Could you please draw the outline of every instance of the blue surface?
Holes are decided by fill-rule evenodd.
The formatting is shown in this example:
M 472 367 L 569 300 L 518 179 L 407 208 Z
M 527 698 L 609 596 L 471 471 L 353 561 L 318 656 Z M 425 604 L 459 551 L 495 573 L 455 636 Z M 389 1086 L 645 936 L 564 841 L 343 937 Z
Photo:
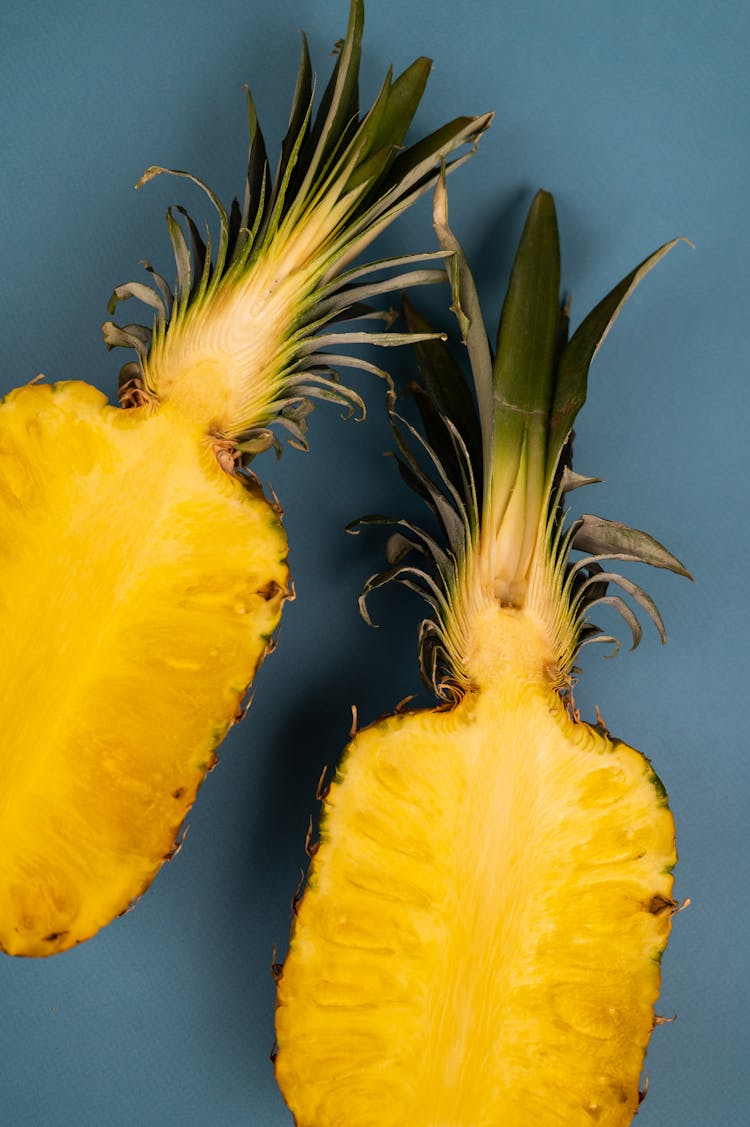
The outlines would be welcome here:
M 675 922 L 659 1010 L 680 1020 L 656 1031 L 649 1055 L 650 1089 L 638 1127 L 743 1127 L 748 1121 L 747 827 L 749 770 L 746 747 L 748 270 L 747 225 L 749 8 L 738 1 L 640 4 L 419 0 L 377 0 L 368 11 L 362 86 L 373 94 L 389 60 L 402 67 L 423 52 L 437 61 L 418 124 L 424 131 L 457 114 L 495 108 L 497 119 L 477 158 L 451 180 L 451 218 L 475 265 L 487 310 L 497 309 L 512 248 L 531 191 L 542 185 L 556 194 L 563 242 L 564 278 L 580 315 L 649 250 L 676 233 L 690 236 L 698 249 L 678 248 L 638 292 L 597 359 L 577 444 L 578 468 L 609 479 L 587 503 L 603 514 L 649 529 L 687 562 L 696 585 L 659 573 L 646 577 L 671 632 L 666 650 L 650 632 L 640 650 L 609 663 L 592 654 L 577 698 L 587 716 L 598 703 L 609 726 L 647 753 L 668 787 L 679 830 L 678 894 L 694 902 Z M 136 909 L 78 950 L 44 962 L 0 959 L 0 1120 L 4 1127 L 281 1127 L 292 1122 L 275 1087 L 268 1055 L 272 1040 L 272 947 L 283 946 L 318 774 L 345 744 L 352 701 L 366 722 L 417 687 L 414 630 L 421 608 L 405 594 L 382 597 L 374 606 L 384 628 L 370 632 L 357 618 L 355 593 L 379 561 L 378 537 L 346 538 L 342 526 L 361 511 L 403 511 L 405 495 L 381 452 L 388 445 L 379 389 L 363 379 L 371 417 L 359 426 L 322 407 L 311 420 L 312 453 L 256 463 L 285 505 L 298 598 L 286 611 L 278 651 L 260 671 L 252 712 L 228 742 L 192 813 L 185 847 Z M 131 186 L 150 162 L 191 169 L 228 198 L 238 189 L 246 153 L 242 82 L 252 83 L 269 142 L 283 133 L 296 66 L 299 27 L 307 30 L 318 71 L 328 73 L 328 50 L 346 27 L 346 3 L 132 0 L 127 4 L 6 0 L 0 13 L 0 229 L 2 240 L 3 391 L 34 376 L 87 378 L 112 393 L 122 356 L 105 356 L 98 331 L 113 284 L 137 276 L 140 257 L 172 270 L 162 216 L 167 202 L 183 201 L 206 214 L 185 184 L 159 182 L 136 195 Z M 381 251 L 434 246 L 427 204 L 383 240 Z

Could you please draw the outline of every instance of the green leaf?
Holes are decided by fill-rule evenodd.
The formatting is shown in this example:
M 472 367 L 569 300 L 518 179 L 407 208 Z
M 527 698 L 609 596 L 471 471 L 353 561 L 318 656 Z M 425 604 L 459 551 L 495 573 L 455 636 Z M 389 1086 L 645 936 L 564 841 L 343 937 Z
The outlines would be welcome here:
M 139 359 L 143 360 L 150 338 L 150 330 L 143 326 L 135 325 L 118 326 L 109 320 L 102 324 L 102 333 L 107 350 L 123 346 L 134 349 L 139 354 Z
M 443 464 L 452 480 L 458 480 L 457 457 L 441 416 L 452 421 L 461 436 L 469 454 L 474 480 L 481 496 L 482 468 L 482 443 L 480 426 L 473 395 L 460 367 L 446 343 L 438 339 L 420 341 L 414 345 L 424 388 L 416 387 L 416 401 L 423 419 L 428 440 Z M 403 306 L 407 327 L 416 334 L 428 334 L 434 331 L 429 324 L 405 298 Z
M 573 548 L 588 553 L 596 559 L 609 558 L 643 562 L 658 568 L 662 568 L 691 579 L 691 575 L 681 562 L 650 534 L 630 527 L 620 522 L 612 521 L 590 514 L 583 514 L 570 543 Z M 578 566 L 586 561 L 579 561 Z
M 392 83 L 390 70 L 378 99 L 363 122 L 362 131 L 367 140 L 366 155 L 386 146 L 400 147 L 403 143 L 425 90 L 432 64 L 430 58 L 419 57 Z
M 617 611 L 626 622 L 631 630 L 632 640 L 631 650 L 636 649 L 640 643 L 642 636 L 642 627 L 637 617 L 629 606 L 620 596 L 614 595 L 606 595 L 594 601 L 591 605 L 610 605 Z M 616 651 L 608 656 L 615 656 Z M 616 647 L 619 649 L 619 642 Z M 608 641 L 612 639 L 607 638 Z
M 351 0 L 349 20 L 346 36 L 340 48 L 334 69 L 322 99 L 312 128 L 301 154 L 301 165 L 305 170 L 305 184 L 309 183 L 334 152 L 340 148 L 356 123 L 358 115 L 358 84 L 364 16 L 363 0 Z
M 681 240 L 676 238 L 659 248 L 619 282 L 582 322 L 563 351 L 558 370 L 557 384 L 550 415 L 547 463 L 548 475 L 554 473 L 561 450 L 574 421 L 586 398 L 589 367 L 627 300 L 640 282 L 661 259 Z
M 652 597 L 642 588 L 626 577 L 614 572 L 597 571 L 585 580 L 580 589 L 582 593 L 589 587 L 600 583 L 617 585 L 634 599 L 643 610 L 647 613 L 654 623 L 660 636 L 662 643 L 666 643 L 667 638 L 666 631 L 662 617 Z M 595 597 L 591 602 L 587 604 L 587 609 L 601 600 Z
M 494 397 L 497 411 L 509 410 L 543 418 L 545 426 L 551 398 L 554 374 L 554 361 L 559 319 L 560 257 L 559 242 L 553 197 L 548 193 L 540 190 L 532 203 L 516 255 L 500 321 L 494 372 Z
M 365 160 L 358 160 L 353 172 L 346 181 L 345 190 L 351 191 L 370 182 L 375 183 L 379 181 L 398 151 L 398 145 L 387 145 L 371 153 Z
M 422 269 L 408 272 L 376 282 L 345 288 L 336 293 L 328 300 L 321 300 L 317 307 L 318 314 L 326 317 L 333 311 L 349 309 L 359 305 L 363 306 L 373 297 L 392 292 L 396 286 L 405 288 L 421 285 L 439 284 L 446 281 L 445 271 L 441 269 Z M 435 332 L 434 337 L 442 337 L 442 334 Z
M 303 31 L 300 60 L 287 131 L 282 143 L 281 154 L 278 176 L 279 182 L 283 179 L 293 153 L 298 149 L 308 131 L 313 95 L 313 80 L 312 67 L 307 40 Z
M 192 218 L 184 207 L 177 205 L 176 209 L 183 217 L 190 233 L 192 250 L 192 261 L 195 268 L 194 275 L 191 285 L 191 299 L 203 297 L 210 281 L 212 270 L 210 239 L 210 234 L 208 230 L 205 242 Z
M 405 138 L 423 96 L 432 66 L 432 60 L 421 55 L 391 84 L 388 94 L 386 113 L 381 120 L 377 145 L 388 142 L 401 146 Z
M 447 266 L 451 280 L 453 300 L 452 309 L 458 320 L 462 337 L 467 347 L 478 407 L 483 461 L 482 474 L 475 477 L 479 481 L 490 470 L 493 409 L 492 404 L 493 390 L 492 357 L 476 286 L 462 247 L 450 228 L 448 221 L 448 203 L 444 168 L 436 186 L 433 221 L 440 246 L 448 253 Z M 462 418 L 450 416 L 469 445 L 470 431 L 463 431 Z
M 130 282 L 116 287 L 108 304 L 108 311 L 113 314 L 118 304 L 122 301 L 133 297 L 156 310 L 162 319 L 166 318 L 166 310 L 164 301 L 151 286 L 142 283 Z
M 560 249 L 554 201 L 550 193 L 539 191 L 532 202 L 517 251 L 501 315 L 493 374 L 494 429 L 493 433 L 492 502 L 492 521 L 497 535 L 515 490 L 514 506 L 524 506 L 524 533 L 519 555 L 519 570 L 523 575 L 537 531 L 538 520 L 546 506 L 549 483 L 545 479 L 548 419 L 554 389 L 555 363 L 560 323 Z M 521 466 L 525 477 L 521 491 L 515 489 Z
M 477 117 L 459 117 L 447 123 L 426 137 L 412 145 L 396 158 L 378 191 L 385 197 L 392 189 L 423 185 L 433 179 L 436 161 L 462 144 L 476 142 L 491 124 L 493 113 L 488 113 Z
M 244 198 L 239 227 L 246 230 L 256 225 L 265 203 L 270 197 L 271 179 L 264 139 L 258 121 L 254 103 L 250 90 L 246 87 L 248 122 L 250 145 Z M 232 258 L 235 242 L 230 236 L 229 243 L 229 253 Z M 282 146 L 282 163 L 284 159 L 284 150 Z
M 567 493 L 590 484 L 602 483 L 603 479 L 598 477 L 589 476 L 577 473 L 569 466 L 565 466 L 562 471 L 560 482 L 560 487 L 562 492 Z
M 173 250 L 177 271 L 177 280 L 175 288 L 175 295 L 180 305 L 184 307 L 188 301 L 191 288 L 192 276 L 192 266 L 189 250 L 182 229 L 174 216 L 172 208 L 168 208 L 167 213 L 167 223 L 168 231 Z

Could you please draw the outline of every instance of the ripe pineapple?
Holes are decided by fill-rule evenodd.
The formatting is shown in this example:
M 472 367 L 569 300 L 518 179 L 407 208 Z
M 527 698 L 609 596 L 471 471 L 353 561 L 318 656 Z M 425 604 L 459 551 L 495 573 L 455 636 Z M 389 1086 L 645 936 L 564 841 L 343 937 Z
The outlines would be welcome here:
M 131 904 L 174 850 L 179 828 L 265 654 L 290 591 L 286 541 L 277 504 L 270 502 L 246 464 L 276 440 L 268 425 L 278 423 L 301 445 L 312 396 L 358 405 L 358 396 L 338 383 L 331 368 L 353 362 L 333 347 L 369 339 L 386 346 L 403 342 L 397 333 L 332 332 L 333 322 L 367 315 L 366 301 L 395 287 L 438 280 L 437 255 L 396 259 L 356 266 L 350 264 L 378 233 L 434 183 L 442 161 L 460 164 L 491 118 L 459 118 L 407 149 L 402 144 L 425 87 L 430 61 L 420 58 L 395 81 L 390 71 L 371 109 L 360 119 L 357 92 L 363 18 L 362 0 L 351 0 L 349 24 L 330 82 L 315 116 L 310 62 L 305 40 L 289 125 L 276 178 L 272 180 L 252 100 L 247 96 L 251 145 L 244 203 L 227 211 L 209 190 L 221 227 L 215 251 L 183 209 L 166 215 L 178 271 L 175 291 L 149 266 L 155 288 L 134 282 L 117 288 L 111 305 L 133 296 L 154 310 L 151 327 L 104 325 L 106 344 L 134 346 L 138 358 L 123 368 L 120 407 L 83 382 L 32 385 L 13 391 L 0 406 L 0 602 L 0 713 L 5 734 L 0 779 L 0 949 L 12 954 L 48 955 L 85 940 Z M 152 167 L 143 181 L 165 170 Z
M 513 269 L 493 360 L 468 266 L 448 223 L 444 183 L 436 194 L 436 229 L 451 257 L 455 307 L 471 359 L 478 412 L 462 375 L 438 342 L 419 345 L 425 386 L 418 398 L 429 443 L 394 413 L 400 472 L 430 506 L 442 535 L 435 536 L 404 521 L 389 543 L 389 566 L 367 583 L 363 597 L 389 580 L 400 581 L 424 596 L 434 612 L 420 627 L 421 670 L 441 701 L 436 709 L 400 712 L 356 733 L 325 799 L 320 834 L 278 982 L 276 1071 L 298 1127 L 617 1127 L 630 1123 L 639 1103 L 639 1083 L 673 911 L 674 826 L 664 789 L 645 757 L 598 725 L 582 723 L 571 699 L 571 673 L 576 653 L 587 642 L 605 640 L 587 617 L 592 606 L 606 602 L 623 613 L 637 645 L 641 628 L 628 603 L 608 589 L 618 585 L 665 631 L 656 606 L 636 584 L 611 571 L 611 560 L 639 560 L 687 575 L 673 555 L 645 533 L 591 515 L 565 523 L 565 493 L 588 482 L 570 468 L 571 427 L 585 397 L 588 366 L 630 291 L 670 247 L 660 249 L 612 290 L 567 341 L 567 310 L 559 305 L 559 246 L 553 199 L 542 191 L 533 201 Z M 424 332 L 424 322 L 411 310 L 410 327 Z

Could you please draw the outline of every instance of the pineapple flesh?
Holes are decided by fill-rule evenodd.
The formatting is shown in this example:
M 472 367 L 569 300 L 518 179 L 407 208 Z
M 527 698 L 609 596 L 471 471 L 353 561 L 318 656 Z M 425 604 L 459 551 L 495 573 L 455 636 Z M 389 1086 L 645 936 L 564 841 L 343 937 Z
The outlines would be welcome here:
M 453 262 L 454 300 L 472 362 L 479 418 L 467 404 L 462 381 L 436 344 L 421 345 L 428 395 L 419 397 L 430 445 L 394 415 L 402 473 L 430 503 L 448 546 L 403 520 L 389 548 L 391 566 L 368 582 L 366 592 L 395 578 L 423 593 L 435 611 L 420 629 L 422 670 L 443 699 L 437 709 L 400 712 L 356 733 L 325 799 L 320 832 L 278 983 L 276 1068 L 279 1085 L 300 1127 L 624 1127 L 639 1108 L 641 1073 L 660 985 L 660 964 L 674 913 L 675 828 L 664 788 L 644 756 L 597 725 L 582 722 L 571 700 L 570 675 L 574 655 L 588 635 L 587 612 L 618 578 L 663 631 L 658 612 L 642 590 L 604 570 L 602 560 L 636 558 L 686 574 L 677 560 L 645 533 L 591 517 L 566 527 L 560 510 L 565 491 L 582 482 L 570 469 L 569 427 L 582 400 L 588 363 L 633 285 L 669 248 L 662 248 L 609 295 L 566 346 L 567 310 L 560 311 L 557 233 L 552 198 L 542 192 L 534 202 L 517 257 L 502 317 L 497 356 L 491 359 L 469 270 L 448 225 L 443 184 L 436 199 L 436 227 Z M 433 476 L 425 474 L 403 440 L 407 432 L 428 456 Z M 573 548 L 587 552 L 577 569 L 570 561 Z
M 85 940 L 132 904 L 176 848 L 180 827 L 270 643 L 290 588 L 286 539 L 277 502 L 268 500 L 248 463 L 277 440 L 274 424 L 304 448 L 307 416 L 314 396 L 356 407 L 362 402 L 333 373 L 354 360 L 335 348 L 368 340 L 386 346 L 404 343 L 405 334 L 340 330 L 341 321 L 378 316 L 366 303 L 393 288 L 437 282 L 445 276 L 440 253 L 353 263 L 379 232 L 434 184 L 443 165 L 457 166 L 469 156 L 492 117 L 458 118 L 409 147 L 403 141 L 426 86 L 430 60 L 419 59 L 395 80 L 390 70 L 372 107 L 360 117 L 357 91 L 364 14 L 362 0 L 351 0 L 349 22 L 328 86 L 315 113 L 313 78 L 305 38 L 290 119 L 275 177 L 271 176 L 254 105 L 248 94 L 250 153 L 243 201 L 228 208 L 202 183 L 217 213 L 219 235 L 203 234 L 183 208 L 169 209 L 166 222 L 177 265 L 174 287 L 149 265 L 149 281 L 117 286 L 109 310 L 134 297 L 152 311 L 149 325 L 105 323 L 106 345 L 133 347 L 137 356 L 122 369 L 119 407 L 84 382 L 35 383 L 14 391 L 0 404 L 0 516 L 5 531 L 0 556 L 0 711 L 4 732 L 0 781 L 0 950 L 17 955 L 50 955 Z M 141 182 L 168 170 L 152 167 Z
M 179 828 L 222 739 L 240 710 L 247 686 L 267 650 L 288 592 L 287 545 L 279 514 L 259 493 L 222 469 L 205 437 L 177 414 L 113 408 L 102 394 L 83 382 L 29 385 L 10 394 L 0 411 L 0 516 L 5 532 L 2 565 L 0 676 L 4 732 L 0 776 L 0 942 L 9 954 L 48 955 L 85 938 L 130 904 L 148 885 L 173 848 Z

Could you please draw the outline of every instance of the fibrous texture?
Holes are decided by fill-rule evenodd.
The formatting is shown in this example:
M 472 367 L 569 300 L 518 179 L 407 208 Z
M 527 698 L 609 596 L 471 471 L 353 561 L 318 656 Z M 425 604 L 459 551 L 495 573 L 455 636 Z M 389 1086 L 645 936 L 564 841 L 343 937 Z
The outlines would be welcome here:
M 46 955 L 85 939 L 142 893 L 174 846 L 176 835 L 219 744 L 241 709 L 246 688 L 267 649 L 288 591 L 287 545 L 278 514 L 261 494 L 222 470 L 212 450 L 191 427 L 164 413 L 115 409 L 90 385 L 73 383 L 29 386 L 11 394 L 0 408 L 0 520 L 4 529 L 0 574 L 0 713 L 3 717 L 3 750 L 0 772 L 0 947 L 10 953 Z

